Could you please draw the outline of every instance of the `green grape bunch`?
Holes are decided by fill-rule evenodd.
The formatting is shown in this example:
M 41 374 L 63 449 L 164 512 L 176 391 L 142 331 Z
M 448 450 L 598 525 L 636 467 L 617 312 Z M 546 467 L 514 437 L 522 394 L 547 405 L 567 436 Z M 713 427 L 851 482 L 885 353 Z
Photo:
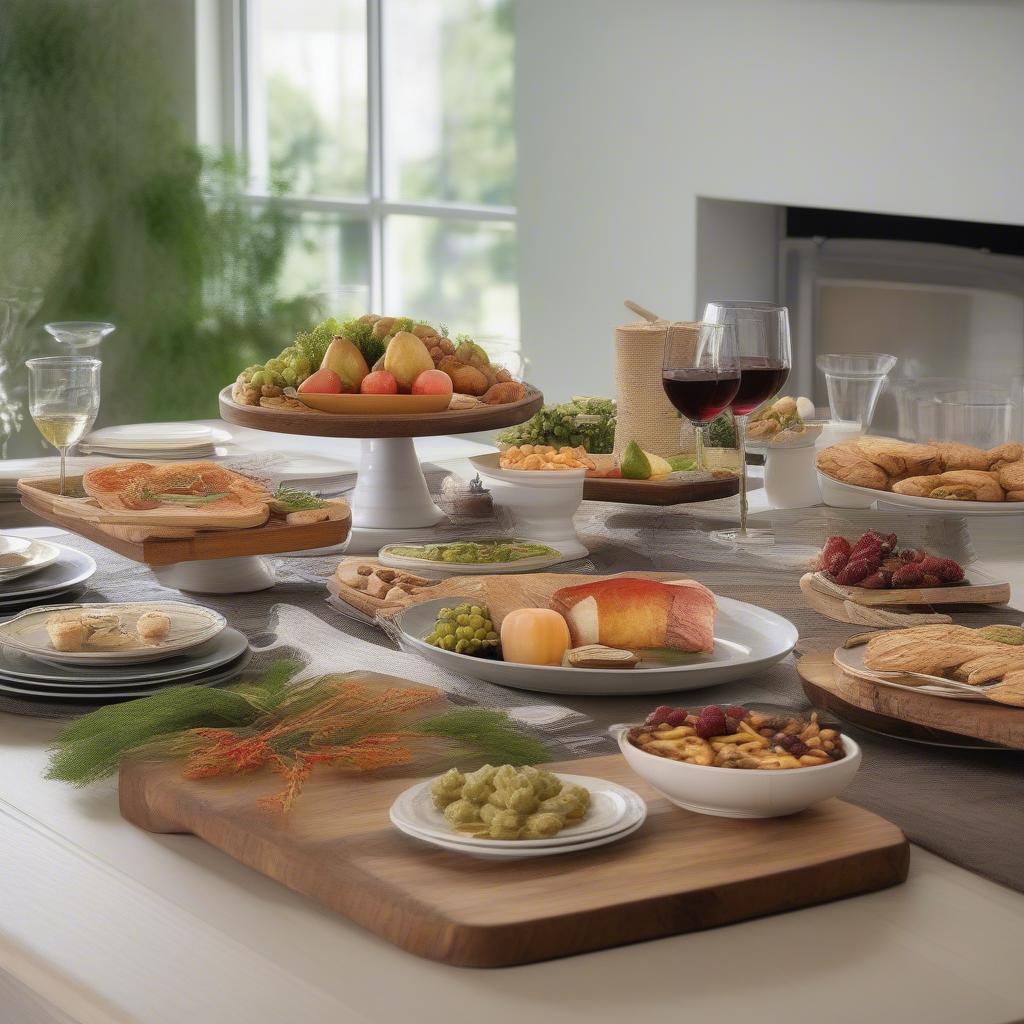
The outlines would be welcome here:
M 463 603 L 452 608 L 442 608 L 432 630 L 424 638 L 426 644 L 464 655 L 486 657 L 493 653 L 499 645 L 499 638 L 487 607 Z
M 498 435 L 498 442 L 508 445 L 534 444 L 539 445 L 582 447 L 591 454 L 606 454 L 613 451 L 616 419 L 616 408 L 614 399 L 594 397 L 578 397 L 567 403 L 553 406 L 546 405 L 527 422 L 507 429 Z

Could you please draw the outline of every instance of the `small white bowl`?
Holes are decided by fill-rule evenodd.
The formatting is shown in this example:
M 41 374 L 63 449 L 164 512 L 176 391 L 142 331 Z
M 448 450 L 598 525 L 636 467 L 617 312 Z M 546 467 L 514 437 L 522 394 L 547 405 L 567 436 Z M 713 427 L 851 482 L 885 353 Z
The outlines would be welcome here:
M 862 758 L 861 748 L 844 733 L 842 739 L 846 755 L 840 760 L 820 766 L 769 771 L 724 768 L 694 765 L 648 753 L 631 744 L 628 739 L 628 728 L 622 728 L 618 735 L 619 748 L 631 768 L 669 801 L 687 810 L 715 816 L 738 818 L 766 818 L 792 814 L 840 794 L 850 782 L 858 769 Z

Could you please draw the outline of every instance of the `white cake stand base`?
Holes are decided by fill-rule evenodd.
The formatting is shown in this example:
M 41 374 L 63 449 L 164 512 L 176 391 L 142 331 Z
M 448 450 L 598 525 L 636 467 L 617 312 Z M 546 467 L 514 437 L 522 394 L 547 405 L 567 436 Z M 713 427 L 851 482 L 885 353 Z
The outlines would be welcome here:
M 154 566 L 153 571 L 159 582 L 165 587 L 198 593 L 222 594 L 254 592 L 271 588 L 276 583 L 273 571 L 261 557 L 247 556 L 190 561 L 164 566 Z

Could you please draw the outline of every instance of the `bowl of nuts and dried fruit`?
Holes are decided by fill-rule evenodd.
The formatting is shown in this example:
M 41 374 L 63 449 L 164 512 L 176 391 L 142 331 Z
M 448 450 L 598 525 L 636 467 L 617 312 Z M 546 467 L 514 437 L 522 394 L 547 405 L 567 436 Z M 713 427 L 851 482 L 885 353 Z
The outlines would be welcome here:
M 760 711 L 737 706 L 713 706 L 692 710 L 662 706 L 654 710 L 641 725 L 621 728 L 618 736 L 619 748 L 632 769 L 673 804 L 698 813 L 735 818 L 775 817 L 796 813 L 842 792 L 855 775 L 862 759 L 859 746 L 835 726 L 820 723 L 816 711 L 806 715 Z

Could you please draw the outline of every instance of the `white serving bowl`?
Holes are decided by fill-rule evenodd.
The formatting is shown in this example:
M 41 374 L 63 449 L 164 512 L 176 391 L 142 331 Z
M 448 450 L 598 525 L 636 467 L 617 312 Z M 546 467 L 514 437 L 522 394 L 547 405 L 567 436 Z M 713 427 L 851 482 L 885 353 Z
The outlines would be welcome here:
M 647 753 L 628 742 L 628 728 L 622 728 L 618 735 L 619 748 L 631 768 L 669 801 L 687 810 L 715 816 L 738 818 L 762 818 L 789 815 L 840 794 L 850 782 L 858 769 L 862 759 L 861 748 L 845 734 L 841 737 L 847 755 L 841 760 L 814 767 L 766 771 L 699 766 Z

